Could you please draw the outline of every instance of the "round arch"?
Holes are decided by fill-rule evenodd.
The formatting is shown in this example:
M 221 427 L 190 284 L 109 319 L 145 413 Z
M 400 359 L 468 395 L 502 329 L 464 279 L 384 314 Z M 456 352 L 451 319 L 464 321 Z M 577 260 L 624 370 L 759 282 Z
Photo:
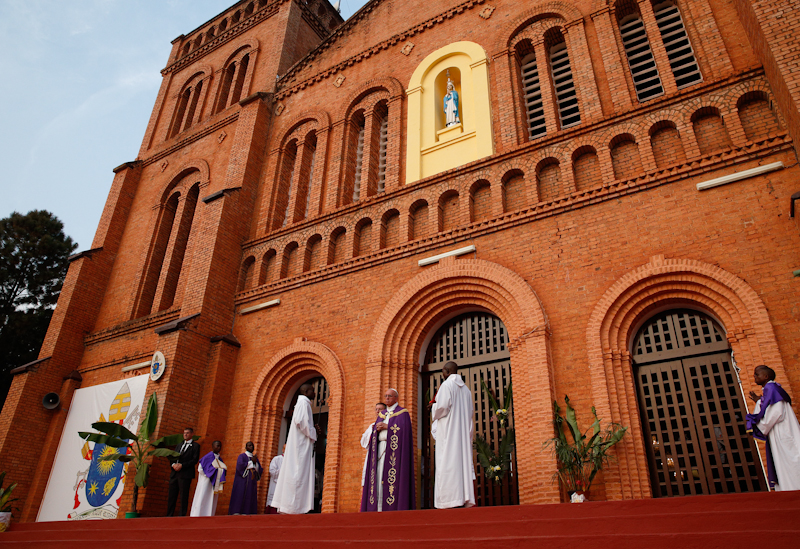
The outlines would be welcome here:
M 321 343 L 308 341 L 298 337 L 293 343 L 277 352 L 264 367 L 256 379 L 248 403 L 248 413 L 245 426 L 245 437 L 253 441 L 264 455 L 274 455 L 278 449 L 280 430 L 284 403 L 293 384 L 310 374 L 322 375 L 330 387 L 328 426 L 328 449 L 326 454 L 322 504 L 323 512 L 330 513 L 338 511 L 338 499 L 339 473 L 342 456 L 342 422 L 345 398 L 344 393 L 345 381 L 344 370 L 340 361 L 333 351 Z M 259 508 L 263 508 L 266 502 L 267 490 L 259 492 Z
M 418 372 L 420 351 L 430 331 L 452 312 L 471 309 L 491 312 L 502 320 L 508 332 L 511 365 L 517 394 L 532 396 L 515 402 L 517 412 L 532 421 L 520 422 L 518 439 L 526 441 L 526 448 L 518 454 L 520 504 L 559 502 L 559 489 L 550 481 L 556 461 L 541 447 L 552 429 L 551 415 L 554 389 L 549 344 L 549 322 L 535 293 L 522 277 L 499 264 L 477 259 L 457 259 L 450 257 L 427 269 L 402 286 L 383 310 L 373 331 L 368 352 L 365 385 L 365 402 L 370 403 L 379 397 L 382 387 L 398 387 L 403 405 L 417 418 Z M 370 405 L 365 404 L 364 422 L 369 424 L 375 414 Z
M 644 321 L 668 305 L 675 307 L 683 306 L 706 312 L 719 321 L 726 330 L 728 342 L 743 372 L 751 371 L 756 364 L 768 364 L 780 378 L 787 379 L 773 330 L 765 306 L 754 290 L 745 282 L 728 271 L 704 262 L 690 259 L 667 259 L 662 255 L 656 255 L 646 264 L 620 278 L 603 296 L 595 307 L 587 326 L 587 344 L 591 389 L 598 415 L 629 427 L 630 436 L 624 438 L 617 451 L 617 465 L 608 469 L 605 475 L 607 499 L 650 498 L 649 474 L 646 462 L 640 458 L 645 454 L 632 370 L 630 343 Z M 745 393 L 756 388 L 751 376 L 742 375 Z

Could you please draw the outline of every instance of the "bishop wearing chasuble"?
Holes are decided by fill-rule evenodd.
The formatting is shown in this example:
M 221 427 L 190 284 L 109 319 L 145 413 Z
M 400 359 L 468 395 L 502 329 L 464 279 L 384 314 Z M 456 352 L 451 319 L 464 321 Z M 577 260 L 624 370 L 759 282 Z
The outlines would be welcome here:
M 364 486 L 362 490 L 361 511 L 381 511 L 414 510 L 416 502 L 412 426 L 409 411 L 398 405 L 399 393 L 394 389 L 389 389 L 384 396 L 388 408 L 377 416 L 369 442 Z

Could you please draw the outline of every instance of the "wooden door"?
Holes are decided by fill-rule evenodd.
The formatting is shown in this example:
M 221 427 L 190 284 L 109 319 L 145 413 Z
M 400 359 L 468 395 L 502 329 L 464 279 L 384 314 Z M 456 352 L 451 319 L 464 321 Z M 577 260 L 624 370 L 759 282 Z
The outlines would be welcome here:
M 498 423 L 493 420 L 489 400 L 481 387 L 481 379 L 502 403 L 505 396 L 504 391 L 511 382 L 511 372 L 505 327 L 497 317 L 487 313 L 468 313 L 450 321 L 437 331 L 429 346 L 424 367 L 421 393 L 427 404 L 437 392 L 442 380 L 441 369 L 446 362 L 453 360 L 460 366 L 459 373 L 473 393 L 475 424 L 475 433 L 483 435 L 497 452 L 502 434 Z M 512 456 L 511 470 L 500 484 L 488 481 L 473 451 L 476 479 L 476 506 L 515 504 L 519 502 L 516 468 L 516 452 Z M 434 443 L 430 434 L 431 419 L 426 409 L 421 415 L 422 449 L 422 508 L 432 508 L 435 472 Z M 513 428 L 513 407 L 508 421 Z
M 762 491 L 766 486 L 754 441 L 746 433 L 744 419 L 746 412 L 735 368 L 722 331 L 712 320 L 694 311 L 679 310 L 663 313 L 650 321 L 640 330 L 635 346 L 635 371 L 640 409 L 648 456 L 653 494 L 658 497 Z

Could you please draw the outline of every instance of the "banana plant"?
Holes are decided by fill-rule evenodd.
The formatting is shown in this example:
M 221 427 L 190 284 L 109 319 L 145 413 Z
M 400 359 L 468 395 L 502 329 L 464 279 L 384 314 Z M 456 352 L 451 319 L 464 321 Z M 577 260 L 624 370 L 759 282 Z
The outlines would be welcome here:
M 558 464 L 553 479 L 562 481 L 568 491 L 587 492 L 595 477 L 614 457 L 608 451 L 623 438 L 627 428 L 613 423 L 603 430 L 594 405 L 591 409 L 594 419 L 591 429 L 591 435 L 580 430 L 575 411 L 570 405 L 568 396 L 565 396 L 565 415 L 561 417 L 561 409 L 557 401 L 553 401 L 553 422 L 556 436 L 545 443 L 545 447 L 551 447 Z M 571 442 L 567 438 L 565 431 L 569 433 Z
M 491 445 L 483 436 L 476 434 L 474 438 L 473 445 L 476 451 L 478 460 L 484 471 L 487 478 L 499 484 L 510 468 L 511 458 L 515 443 L 515 432 L 513 428 L 508 428 L 507 424 L 512 404 L 512 386 L 511 382 L 504 390 L 505 397 L 502 409 L 497 399 L 481 378 L 481 385 L 488 398 L 492 414 L 496 417 L 500 425 L 500 431 L 503 432 L 499 445 L 499 452 L 495 453 Z
M 158 412 L 157 395 L 153 393 L 148 402 L 146 414 L 136 434 L 120 424 L 109 422 L 97 422 L 92 424 L 92 428 L 101 433 L 81 432 L 77 433 L 82 439 L 115 448 L 118 452 L 112 452 L 100 458 L 99 461 L 119 461 L 123 463 L 132 463 L 136 470 L 133 489 L 133 502 L 132 511 L 136 513 L 139 488 L 146 488 L 149 480 L 150 465 L 146 459 L 153 457 L 161 457 L 174 458 L 181 455 L 172 449 L 184 440 L 182 434 L 167 435 L 154 441 L 150 440 L 158 425 Z M 197 440 L 200 436 L 194 436 L 193 440 Z
M 13 506 L 12 508 L 11 503 L 17 501 L 18 498 L 12 498 L 11 496 L 14 490 L 17 486 L 17 483 L 12 484 L 6 488 L 2 487 L 5 481 L 6 471 L 0 473 L 0 512 L 12 512 Z

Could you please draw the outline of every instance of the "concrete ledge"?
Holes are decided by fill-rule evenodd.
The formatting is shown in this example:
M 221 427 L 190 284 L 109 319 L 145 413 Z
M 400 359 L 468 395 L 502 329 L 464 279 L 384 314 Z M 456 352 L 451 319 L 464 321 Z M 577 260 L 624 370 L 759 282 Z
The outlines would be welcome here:
M 123 373 L 136 370 L 150 367 L 152 361 L 148 361 L 135 364 L 123 367 L 121 370 Z
M 159 335 L 163 335 L 182 329 L 186 329 L 186 326 L 190 320 L 200 316 L 200 313 L 195 313 L 195 314 L 183 317 L 167 323 L 154 329 L 154 332 Z
M 273 300 L 256 305 L 242 309 L 240 312 L 241 315 L 248 314 L 260 310 L 278 305 L 281 303 L 280 299 Z
M 713 179 L 708 181 L 703 182 L 696 185 L 697 190 L 700 191 L 738 181 L 784 168 L 783 162 L 779 161 L 774 163 L 773 163 Z
M 472 253 L 476 251 L 475 245 L 469 245 L 471 246 L 464 247 L 427 258 L 418 261 L 418 265 L 421 267 L 436 263 L 443 259 L 447 257 L 465 255 L 463 254 Z
M 13 376 L 21 373 L 25 373 L 37 369 L 40 364 L 46 361 L 51 359 L 53 357 L 45 357 L 28 363 L 10 370 L 9 373 Z

